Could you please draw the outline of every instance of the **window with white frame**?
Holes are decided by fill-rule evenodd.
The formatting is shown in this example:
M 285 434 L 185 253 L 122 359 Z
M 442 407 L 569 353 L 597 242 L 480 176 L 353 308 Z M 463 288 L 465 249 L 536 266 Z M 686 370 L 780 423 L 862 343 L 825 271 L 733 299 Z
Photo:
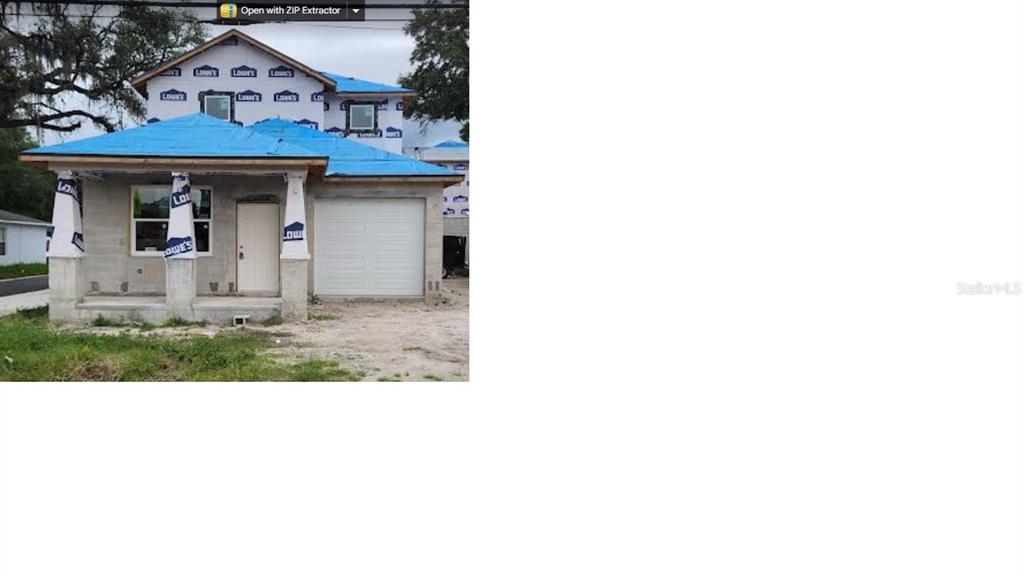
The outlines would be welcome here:
M 0 225 L 0 256 L 6 255 L 6 228 Z
M 201 111 L 209 115 L 229 122 L 234 120 L 233 93 L 227 92 L 206 92 L 200 95 L 201 101 Z
M 376 104 L 368 103 L 370 104 L 349 104 L 349 122 L 348 129 L 354 131 L 375 131 L 376 109 Z
M 153 185 L 133 186 L 131 190 L 132 208 L 131 230 L 132 254 L 142 256 L 162 256 L 166 241 L 169 216 L 171 186 Z M 212 188 L 203 186 L 192 186 L 191 191 L 194 228 L 194 238 L 197 255 L 207 255 L 211 254 L 212 216 Z

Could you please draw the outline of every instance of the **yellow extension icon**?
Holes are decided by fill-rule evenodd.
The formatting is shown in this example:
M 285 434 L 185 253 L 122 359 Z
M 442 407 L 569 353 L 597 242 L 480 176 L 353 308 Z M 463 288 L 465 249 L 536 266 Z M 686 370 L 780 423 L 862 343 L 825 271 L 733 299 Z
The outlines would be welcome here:
M 219 5 L 219 12 L 220 18 L 225 19 L 232 19 L 237 17 L 237 5 L 232 3 L 225 3 Z

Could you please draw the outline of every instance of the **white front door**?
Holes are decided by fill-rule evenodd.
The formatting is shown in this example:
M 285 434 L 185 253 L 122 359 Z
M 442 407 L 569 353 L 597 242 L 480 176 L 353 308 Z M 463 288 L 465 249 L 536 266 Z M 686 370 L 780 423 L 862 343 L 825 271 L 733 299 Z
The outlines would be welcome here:
M 278 204 L 264 203 L 238 203 L 237 208 L 237 275 L 239 292 L 253 294 L 271 294 L 278 292 L 281 229 Z
M 316 294 L 347 296 L 422 296 L 424 276 L 424 234 L 425 200 L 417 198 L 396 198 L 392 199 L 317 199 L 315 205 L 315 273 L 315 290 Z

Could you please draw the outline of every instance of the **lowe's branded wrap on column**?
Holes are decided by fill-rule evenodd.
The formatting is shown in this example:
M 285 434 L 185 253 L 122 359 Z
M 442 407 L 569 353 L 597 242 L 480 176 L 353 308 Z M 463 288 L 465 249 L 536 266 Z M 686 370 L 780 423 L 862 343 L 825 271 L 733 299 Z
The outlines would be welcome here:
M 53 230 L 47 257 L 79 258 L 85 255 L 84 238 L 82 232 L 82 207 L 78 181 L 70 171 L 58 171 L 56 184 L 52 224 Z
M 285 225 L 283 230 L 282 259 L 303 260 L 310 258 L 305 232 L 306 224 L 306 215 L 304 203 L 304 176 L 290 175 L 287 178 L 287 190 L 285 214 Z
M 173 183 L 170 199 L 170 210 L 167 237 L 164 254 L 165 259 L 194 259 L 196 256 L 194 239 L 193 218 L 193 210 L 190 192 L 189 176 L 188 172 L 172 172 Z

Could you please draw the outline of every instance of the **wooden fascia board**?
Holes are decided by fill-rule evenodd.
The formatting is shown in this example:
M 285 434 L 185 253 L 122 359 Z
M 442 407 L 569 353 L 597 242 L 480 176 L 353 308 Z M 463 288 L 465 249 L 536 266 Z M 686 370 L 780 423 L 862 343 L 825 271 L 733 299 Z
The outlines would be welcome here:
M 378 183 L 382 182 L 415 183 L 440 183 L 446 186 L 455 184 L 464 180 L 465 176 L 434 176 L 429 176 L 326 176 L 322 178 L 325 183 Z
M 126 167 L 161 167 L 174 168 L 184 166 L 214 167 L 223 169 L 264 167 L 269 168 L 319 168 L 321 172 L 326 168 L 328 162 L 327 158 L 236 158 L 184 157 L 154 157 L 102 156 L 82 155 L 20 154 L 19 160 L 28 164 L 47 169 L 50 164 L 71 164 L 85 166 L 94 169 Z

